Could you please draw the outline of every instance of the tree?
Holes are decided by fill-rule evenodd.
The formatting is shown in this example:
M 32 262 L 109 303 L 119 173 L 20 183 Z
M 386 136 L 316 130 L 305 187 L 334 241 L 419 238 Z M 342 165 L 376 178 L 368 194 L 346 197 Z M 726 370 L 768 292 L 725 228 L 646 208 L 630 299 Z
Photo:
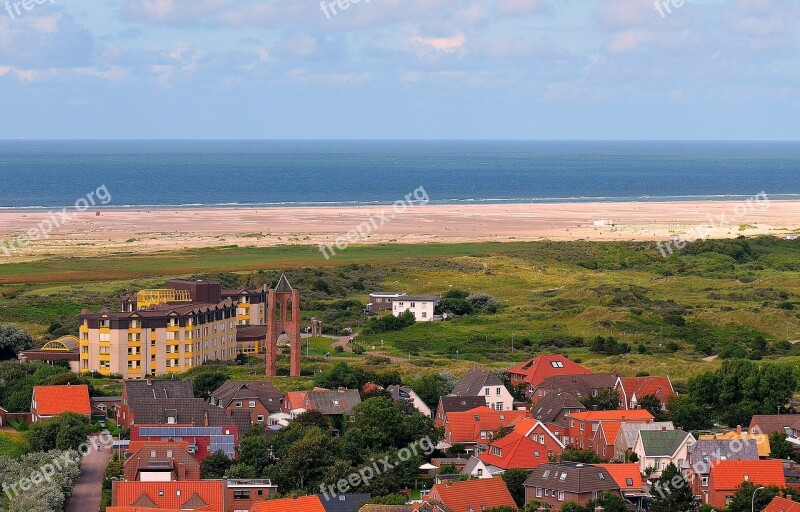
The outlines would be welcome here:
M 32 337 L 27 331 L 13 324 L 0 324 L 0 360 L 17 359 L 19 353 L 32 347 Z
M 529 475 L 528 472 L 522 469 L 512 469 L 503 473 L 501 477 L 518 507 L 523 507 L 525 504 L 525 490 L 524 483 L 527 479 Z
M 780 489 L 776 486 L 770 486 L 758 491 L 753 497 L 753 495 L 758 485 L 751 482 L 743 482 L 736 490 L 727 509 L 727 512 L 750 512 L 752 507 L 758 511 L 762 510 L 780 493 Z
M 605 512 L 629 512 L 625 500 L 618 494 L 607 492 L 602 494 L 595 500 L 590 501 L 587 505 L 587 511 L 592 512 L 598 507 L 603 507 Z
M 31 446 L 34 451 L 41 452 L 52 450 L 77 450 L 82 444 L 86 442 L 91 429 L 91 420 L 86 416 L 73 413 L 65 413 L 54 417 L 44 422 L 37 422 L 31 429 L 29 438 Z
M 439 469 L 438 474 L 441 475 L 453 475 L 458 473 L 457 467 L 453 464 L 442 464 Z
M 616 390 L 612 388 L 606 388 L 598 391 L 596 395 L 587 397 L 582 400 L 582 404 L 589 410 L 609 411 L 619 409 L 620 405 L 620 397 Z
M 713 425 L 709 407 L 701 405 L 695 402 L 691 396 L 673 396 L 668 399 L 668 418 L 677 426 L 687 431 L 708 429 Z
M 361 373 L 356 369 L 343 362 L 337 362 L 327 371 L 318 373 L 314 375 L 314 382 L 315 386 L 330 389 L 335 389 L 342 387 L 352 389 L 359 389 L 363 383 L 361 381 Z
M 667 414 L 664 410 L 662 402 L 656 395 L 643 395 L 638 401 L 638 405 L 652 414 L 656 421 L 666 421 L 667 417 Z
M 209 397 L 211 393 L 221 386 L 225 382 L 230 378 L 221 370 L 211 370 L 199 374 L 194 381 L 193 385 L 195 397 L 205 399 Z
M 385 496 L 375 497 L 370 499 L 369 503 L 373 504 L 388 505 L 405 505 L 408 501 L 408 497 L 402 494 L 390 494 Z
M 204 459 L 201 463 L 201 479 L 221 479 L 225 477 L 233 462 L 222 450 L 218 450 Z
M 518 512 L 517 508 L 506 505 L 501 506 L 488 508 L 484 509 L 484 512 Z
M 776 431 L 769 437 L 771 451 L 770 456 L 771 458 L 782 459 L 792 459 L 795 454 L 792 444 L 787 441 L 787 436 L 784 432 Z
M 257 477 L 256 472 L 254 468 L 245 464 L 237 463 L 231 465 L 226 472 L 225 477 L 231 479 L 252 479 Z
M 452 392 L 455 385 L 456 379 L 452 374 L 446 373 L 429 373 L 414 378 L 411 382 L 411 386 L 422 400 L 429 406 L 433 408 L 437 407 L 440 397 L 445 396 Z
M 501 305 L 499 301 L 489 294 L 483 293 L 469 295 L 465 300 L 473 308 L 482 310 L 489 313 L 493 313 L 497 312 Z
M 563 451 L 562 457 L 564 461 L 577 462 L 587 464 L 595 464 L 604 462 L 604 459 L 599 456 L 591 449 L 583 450 L 575 448 L 568 448 Z
M 675 465 L 671 463 L 662 471 L 661 475 L 653 487 L 651 494 L 653 497 L 650 507 L 649 512 L 688 512 L 692 509 L 694 500 L 691 489 Z

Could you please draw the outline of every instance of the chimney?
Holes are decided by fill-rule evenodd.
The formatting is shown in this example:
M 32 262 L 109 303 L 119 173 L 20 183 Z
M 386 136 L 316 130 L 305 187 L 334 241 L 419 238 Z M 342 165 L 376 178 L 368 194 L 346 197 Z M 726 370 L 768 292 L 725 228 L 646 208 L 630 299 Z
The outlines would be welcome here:
M 666 426 L 662 426 L 661 428 L 662 432 L 666 432 L 667 430 Z
M 152 380 L 151 378 L 147 378 L 146 381 L 148 386 L 152 386 Z
M 71 383 L 69 381 L 67 384 L 68 389 L 69 388 L 71 387 Z
M 737 425 L 737 434 L 741 435 L 742 433 L 742 427 L 741 425 Z
M 297 494 L 292 494 L 291 497 L 292 500 L 297 501 L 299 498 Z

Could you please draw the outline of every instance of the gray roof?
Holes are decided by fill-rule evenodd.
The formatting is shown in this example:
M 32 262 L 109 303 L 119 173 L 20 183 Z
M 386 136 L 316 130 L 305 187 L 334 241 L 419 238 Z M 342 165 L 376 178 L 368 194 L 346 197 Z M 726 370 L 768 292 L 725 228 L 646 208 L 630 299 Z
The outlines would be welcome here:
M 486 369 L 475 367 L 468 371 L 458 382 L 455 386 L 451 394 L 455 396 L 475 396 L 479 394 L 484 386 L 503 386 L 503 383 L 495 373 Z
M 132 380 L 124 381 L 123 385 L 128 400 L 143 398 L 156 399 L 165 399 L 194 398 L 192 382 L 188 380 Z
M 229 381 L 224 383 L 209 395 L 220 402 L 219 405 L 226 408 L 235 400 L 240 400 L 257 399 L 267 408 L 270 413 L 280 412 L 283 395 L 270 381 Z
M 619 492 L 619 486 L 607 470 L 598 466 L 569 462 L 542 464 L 532 472 L 524 484 L 527 487 L 541 487 L 578 494 L 594 492 Z
M 461 474 L 467 475 L 472 473 L 475 469 L 478 464 L 482 462 L 476 456 L 471 456 L 462 469 Z
M 714 440 L 699 440 L 688 449 L 690 461 L 695 470 L 699 474 L 708 474 L 712 465 L 717 462 L 724 460 L 759 460 L 758 450 L 756 441 L 751 439 L 743 439 L 736 443 L 732 443 L 731 440 L 724 440 L 716 439 Z
M 441 406 L 443 414 L 446 414 L 450 412 L 461 412 L 470 410 L 479 407 L 485 406 L 486 402 L 485 398 L 480 396 L 475 395 L 475 396 L 441 396 L 439 404 Z
M 167 424 L 170 417 L 175 418 L 175 423 L 201 426 L 205 425 L 206 408 L 214 409 L 201 398 L 178 398 L 169 400 L 148 398 L 138 398 L 128 402 L 130 409 L 134 416 L 135 424 Z
M 308 392 L 308 399 L 311 404 L 313 409 L 325 415 L 334 415 L 351 414 L 354 407 L 361 403 L 361 399 L 358 390 L 352 389 L 340 389 L 336 390 L 313 390 Z
M 275 291 L 283 293 L 286 292 L 292 292 L 293 289 L 288 281 L 285 274 L 282 274 L 275 288 Z
M 786 433 L 786 429 L 800 429 L 800 415 L 794 414 L 785 414 L 781 415 L 754 415 L 751 420 L 751 428 L 757 427 L 761 429 L 763 434 L 770 435 L 776 432 Z
M 360 509 L 362 505 L 370 499 L 371 495 L 367 493 L 355 493 L 351 494 L 343 494 L 331 496 L 324 494 L 317 494 L 326 512 L 356 512 Z
M 670 422 L 656 422 L 648 424 L 640 424 L 624 423 L 622 424 L 618 435 L 623 438 L 627 448 L 631 449 L 633 448 L 638 437 L 639 431 L 650 431 L 661 430 L 665 428 L 668 430 L 675 430 L 674 423 Z
M 533 408 L 533 417 L 541 421 L 553 423 L 565 422 L 562 411 L 567 410 L 572 412 L 576 411 L 586 411 L 586 407 L 577 400 L 571 393 L 563 392 L 551 392 L 544 396 Z
M 614 387 L 616 382 L 616 377 L 609 373 L 602 373 L 600 374 L 570 375 L 557 375 L 546 378 L 542 382 L 536 389 L 542 389 L 556 391 L 564 391 L 569 393 L 579 399 L 585 398 L 590 396 L 593 390 L 610 389 Z
M 431 301 L 437 302 L 441 300 L 440 296 L 426 295 L 404 295 L 406 296 L 398 297 L 404 301 L 418 301 L 422 302 Z
M 667 430 L 647 431 L 643 430 L 638 433 L 641 437 L 645 456 L 652 457 L 664 456 L 669 457 L 673 456 L 678 449 L 690 434 L 680 429 L 674 430 Z

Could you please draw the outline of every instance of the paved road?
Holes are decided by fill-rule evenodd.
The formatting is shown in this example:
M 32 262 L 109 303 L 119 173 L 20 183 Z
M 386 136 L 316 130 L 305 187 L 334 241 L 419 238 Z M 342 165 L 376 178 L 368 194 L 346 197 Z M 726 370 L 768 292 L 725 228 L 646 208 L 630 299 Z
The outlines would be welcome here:
M 101 498 L 103 478 L 113 453 L 113 448 L 106 446 L 100 451 L 94 448 L 82 459 L 81 473 L 68 506 L 67 512 L 95 512 L 99 510 Z

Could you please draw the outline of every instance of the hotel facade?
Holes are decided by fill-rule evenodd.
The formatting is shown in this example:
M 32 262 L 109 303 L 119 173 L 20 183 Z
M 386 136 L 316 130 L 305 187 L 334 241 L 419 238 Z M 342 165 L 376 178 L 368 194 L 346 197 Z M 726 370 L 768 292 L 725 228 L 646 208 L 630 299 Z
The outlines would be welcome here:
M 249 336 L 245 342 L 237 341 L 237 326 L 266 325 L 266 290 L 222 290 L 220 283 L 209 281 L 171 280 L 165 289 L 140 291 L 134 296 L 123 298 L 122 312 L 114 312 L 104 309 L 96 313 L 85 310 L 80 315 L 79 351 L 80 355 L 79 365 L 82 373 L 96 372 L 106 375 L 116 374 L 126 379 L 139 379 L 184 372 L 209 361 L 234 359 L 239 352 L 254 353 L 259 351 L 259 336 Z

